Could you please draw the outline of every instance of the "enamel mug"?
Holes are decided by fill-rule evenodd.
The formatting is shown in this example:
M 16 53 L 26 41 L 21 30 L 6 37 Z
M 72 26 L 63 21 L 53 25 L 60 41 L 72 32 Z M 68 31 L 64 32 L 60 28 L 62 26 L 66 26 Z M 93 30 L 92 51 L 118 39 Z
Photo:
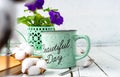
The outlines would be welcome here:
M 90 40 L 88 36 L 86 35 L 76 35 L 76 30 L 58 30 L 56 31 L 42 32 L 42 55 L 44 59 L 47 59 L 47 67 L 50 68 L 67 68 L 76 66 L 76 61 L 82 59 L 87 56 L 90 50 Z M 84 54 L 77 56 L 76 55 L 76 42 L 78 39 L 82 39 L 86 40 L 86 49 L 84 53 Z

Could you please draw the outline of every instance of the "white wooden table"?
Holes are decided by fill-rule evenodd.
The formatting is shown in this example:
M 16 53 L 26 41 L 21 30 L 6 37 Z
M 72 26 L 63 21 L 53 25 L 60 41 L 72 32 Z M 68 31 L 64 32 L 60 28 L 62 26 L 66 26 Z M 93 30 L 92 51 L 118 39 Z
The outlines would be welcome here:
M 77 67 L 79 67 L 79 70 L 74 72 L 73 73 L 73 77 L 120 77 L 120 46 L 114 46 L 110 47 L 91 47 L 90 54 L 89 52 L 89 57 L 84 58 L 84 59 L 77 62 Z M 59 76 L 58 74 L 67 70 L 69 69 L 53 69 L 55 70 L 51 69 L 48 69 L 45 73 L 44 75 L 38 76 L 34 76 L 37 77 L 71 77 L 71 75 L 69 74 L 63 76 Z M 82 68 L 82 66 L 85 60 L 89 59 L 87 58 L 93 58 L 95 60 L 93 64 L 90 67 L 86 68 Z M 26 75 L 21 75 L 21 77 L 29 77 Z M 79 49 L 80 48 L 76 49 L 79 50 Z

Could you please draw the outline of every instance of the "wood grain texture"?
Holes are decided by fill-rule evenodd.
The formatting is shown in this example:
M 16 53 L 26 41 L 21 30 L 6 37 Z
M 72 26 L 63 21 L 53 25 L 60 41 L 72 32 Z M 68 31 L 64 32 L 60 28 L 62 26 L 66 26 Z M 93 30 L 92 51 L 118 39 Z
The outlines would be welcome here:
M 116 51 L 111 51 L 113 47 L 112 47 L 108 49 L 105 48 L 107 47 L 105 47 L 101 49 L 101 47 L 96 47 L 98 48 L 93 47 L 95 48 L 92 48 L 90 55 L 91 57 L 95 59 L 95 61 L 105 72 L 106 74 L 107 72 L 108 77 L 120 77 L 120 73 L 119 75 L 120 69 L 120 61 L 119 61 L 113 57 L 111 56 L 107 53 L 105 53 L 105 51 L 109 51 L 109 53 L 113 52 L 112 53 Z
M 6 62 L 7 58 L 6 60 L 7 57 L 5 56 L 0 56 L 0 71 L 1 71 L 15 67 L 20 65 L 22 63 L 18 61 L 12 57 L 9 57 L 9 67 L 8 68 L 6 67 L 8 62 Z
M 7 65 L 8 61 L 7 63 L 7 57 L 5 56 L 0 56 L 0 77 L 1 77 L 7 74 L 13 75 L 18 73 L 21 72 L 21 62 L 18 61 L 12 57 L 9 57 L 8 55 L 9 61 L 9 65 Z

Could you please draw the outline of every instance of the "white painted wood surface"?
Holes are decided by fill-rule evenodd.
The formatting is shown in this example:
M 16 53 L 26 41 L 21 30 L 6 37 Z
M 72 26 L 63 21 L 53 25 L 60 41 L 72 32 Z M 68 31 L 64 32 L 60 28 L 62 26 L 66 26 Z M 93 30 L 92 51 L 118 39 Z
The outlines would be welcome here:
M 113 47 L 92 47 L 90 53 L 89 52 L 89 57 L 87 57 L 79 61 L 77 61 L 77 67 L 79 67 L 79 70 L 74 72 L 73 73 L 74 76 L 72 77 L 120 77 L 120 54 L 119 56 L 120 52 L 120 46 L 114 46 L 116 47 L 111 46 Z M 48 69 L 46 73 L 44 75 L 38 76 L 34 76 L 37 77 L 71 77 L 71 75 L 69 74 L 63 76 L 59 76 L 58 74 L 67 70 L 69 69 Z M 95 60 L 93 64 L 90 67 L 86 68 L 82 68 L 84 62 L 89 59 L 90 58 L 91 58 Z M 23 75 L 19 75 L 22 77 L 27 77 L 29 76 Z M 80 48 L 77 48 L 78 52 Z
M 119 75 L 120 71 L 120 61 L 119 61 L 113 57 L 111 56 L 112 54 L 111 53 L 114 53 L 119 51 L 120 49 L 120 47 L 116 47 L 116 49 L 114 50 L 113 48 L 115 47 L 109 47 L 109 49 L 106 47 L 104 47 L 100 48 L 102 47 L 98 47 L 96 48 L 92 48 L 90 55 L 91 57 L 95 59 L 95 61 L 100 67 L 107 75 L 109 77 L 120 77 L 120 73 Z M 116 50 L 117 48 L 117 51 L 114 51 Z M 111 55 L 108 54 L 110 53 Z M 107 52 L 109 53 L 106 53 Z M 117 56 L 117 53 L 116 54 Z M 114 55 L 115 57 L 115 54 Z

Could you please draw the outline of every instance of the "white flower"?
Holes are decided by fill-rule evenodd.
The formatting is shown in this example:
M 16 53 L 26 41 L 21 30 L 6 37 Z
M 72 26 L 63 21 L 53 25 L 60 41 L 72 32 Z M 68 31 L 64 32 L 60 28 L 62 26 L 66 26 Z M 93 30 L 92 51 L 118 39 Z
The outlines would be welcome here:
M 25 54 L 32 55 L 34 51 L 34 48 L 28 44 L 27 43 L 23 43 L 18 47 L 21 49 L 25 52 L 27 53 Z
M 22 52 L 20 49 L 16 51 L 15 55 L 15 59 L 19 60 L 23 60 L 26 56 L 25 52 Z
M 27 58 L 23 60 L 22 65 L 22 73 L 26 73 L 24 72 L 33 65 L 35 65 L 37 62 L 38 61 L 40 60 L 37 58 Z
M 36 66 L 31 66 L 28 70 L 28 75 L 39 75 L 40 73 L 40 68 Z
M 34 48 L 32 46 L 29 45 L 27 46 L 26 47 L 23 51 L 27 53 L 26 54 L 32 55 L 34 51 Z
M 42 68 L 46 69 L 47 65 L 46 61 L 44 60 L 40 60 L 36 63 L 36 67 L 37 66 L 40 68 Z
M 16 52 L 20 51 L 20 48 L 16 47 L 12 50 L 12 54 L 15 54 Z
M 27 43 L 24 43 L 20 44 L 19 48 L 24 50 L 28 45 Z

